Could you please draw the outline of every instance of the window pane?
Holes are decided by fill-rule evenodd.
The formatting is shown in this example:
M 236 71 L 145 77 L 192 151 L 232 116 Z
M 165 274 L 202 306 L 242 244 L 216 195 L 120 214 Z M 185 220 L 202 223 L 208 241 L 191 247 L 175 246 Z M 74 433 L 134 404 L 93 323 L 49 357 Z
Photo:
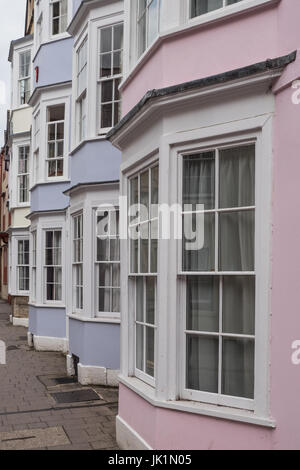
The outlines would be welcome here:
M 111 75 L 111 58 L 112 58 L 111 54 L 103 54 L 105 55 L 101 55 L 100 62 L 100 77 L 107 77 Z
M 148 273 L 149 269 L 149 223 L 145 223 L 140 226 L 141 235 L 140 244 L 140 272 L 143 273 Z
M 149 376 L 154 377 L 154 355 L 155 339 L 154 334 L 155 336 L 155 332 L 153 328 L 146 327 L 146 374 L 151 375 Z
M 115 313 L 119 313 L 120 311 L 120 289 L 112 289 L 112 312 Z
M 229 276 L 224 278 L 223 283 L 223 332 L 233 334 L 238 334 L 255 335 L 255 277 L 241 277 Z
M 254 340 L 227 338 L 223 340 L 223 360 L 222 383 L 222 393 L 225 395 L 242 397 L 243 398 L 254 399 Z
M 148 10 L 148 45 L 149 47 L 156 38 L 158 34 L 158 0 L 152 0 Z
M 121 74 L 122 70 L 121 69 L 121 53 L 119 52 L 115 52 L 113 55 L 113 74 L 116 75 Z
M 158 194 L 159 180 L 159 169 L 157 165 L 156 167 L 152 168 L 151 171 L 151 206 L 157 206 L 158 204 L 159 192 Z M 151 217 L 157 217 L 158 215 L 157 207 L 151 207 Z
M 223 7 L 223 0 L 192 0 L 191 3 L 191 16 L 192 18 L 209 12 Z
M 100 264 L 99 267 L 99 286 L 104 287 L 110 287 L 111 285 L 111 266 L 108 264 Z
M 146 278 L 146 323 L 154 325 L 155 323 L 155 291 L 156 279 L 154 278 Z
M 136 279 L 136 321 L 141 322 L 145 321 L 144 320 L 144 281 L 142 277 Z
M 130 242 L 130 258 L 131 256 L 130 265 L 131 266 L 130 268 L 132 273 L 137 273 L 138 271 L 138 240 L 132 239 L 131 237 Z M 132 229 L 131 232 L 132 234 Z
M 101 128 L 107 128 L 112 127 L 112 110 L 113 105 L 111 104 L 106 104 L 101 106 Z
M 218 392 L 218 354 L 219 348 L 218 339 L 214 338 L 207 338 L 187 335 L 187 368 L 186 386 L 188 389 L 201 391 L 205 392 L 216 393 Z
M 136 325 L 136 368 L 142 371 L 144 370 L 144 327 L 140 325 Z
M 97 241 L 97 261 L 109 261 L 109 239 L 102 239 L 98 238 Z
M 219 278 L 214 276 L 210 277 L 189 277 L 187 281 L 187 301 L 186 308 L 187 316 L 186 320 L 187 326 L 187 330 L 192 331 L 219 332 Z
M 141 220 L 141 221 L 146 220 L 149 218 L 148 214 L 149 206 L 149 171 L 145 171 L 147 172 L 142 173 L 140 177 L 140 204 L 144 206 L 144 210 L 142 207 Z
M 158 220 L 155 220 L 150 223 L 151 238 L 150 255 L 150 260 L 151 264 L 150 269 L 151 273 L 157 273 L 157 268 L 158 248 Z
M 220 252 L 219 269 L 222 271 L 254 271 L 254 235 L 255 215 L 254 211 L 243 211 L 239 212 L 225 213 L 220 214 Z
M 215 214 L 204 214 L 204 242 L 203 248 L 197 248 L 198 244 L 197 240 L 202 240 L 201 233 L 203 229 L 203 224 L 197 221 L 200 215 L 193 214 L 184 216 L 184 230 L 189 233 L 189 237 L 183 236 L 183 271 L 198 271 L 205 272 L 214 271 L 215 267 Z M 195 248 L 190 249 L 189 244 L 195 243 Z M 196 232 L 197 236 L 191 234 Z
M 220 151 L 220 208 L 240 207 L 255 206 L 255 146 L 240 147 L 232 149 L 228 149 Z
M 123 25 L 118 25 L 114 27 L 114 50 L 119 50 L 123 48 Z
M 215 207 L 215 157 L 214 152 L 208 152 L 206 153 L 202 153 L 198 155 L 184 158 L 183 165 L 183 204 L 193 204 L 193 210 L 196 210 L 196 204 L 204 204 L 204 208 L 206 211 Z
M 102 28 L 101 31 L 101 49 L 100 49 L 102 53 L 105 52 L 110 52 L 112 49 L 112 28 L 110 27 L 106 28 Z
M 112 286 L 115 287 L 120 287 L 120 264 L 113 264 L 112 267 Z
M 102 82 L 101 89 L 101 97 L 102 103 L 108 102 L 112 102 L 113 100 L 113 80 L 108 80 L 110 81 L 106 81 Z
M 110 289 L 106 289 L 100 288 L 99 291 L 99 312 L 110 312 L 110 297 L 111 291 Z

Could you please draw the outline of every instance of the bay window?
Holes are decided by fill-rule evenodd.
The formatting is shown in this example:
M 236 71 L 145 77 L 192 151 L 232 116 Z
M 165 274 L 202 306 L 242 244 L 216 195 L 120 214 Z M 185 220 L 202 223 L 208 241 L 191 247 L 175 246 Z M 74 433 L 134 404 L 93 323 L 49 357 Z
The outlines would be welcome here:
M 197 231 L 197 215 L 203 215 L 204 246 L 196 250 L 187 250 L 187 237 L 183 236 L 182 251 L 182 274 L 185 278 L 185 315 L 184 328 L 185 372 L 183 397 L 202 400 L 217 404 L 227 404 L 252 409 L 254 396 L 255 322 L 255 305 L 256 287 L 254 246 L 255 234 L 255 144 L 225 148 L 215 148 L 208 151 L 182 156 L 183 227 L 191 226 Z M 234 397 L 238 400 L 231 402 L 227 400 Z
M 135 294 L 135 299 L 133 303 L 135 331 L 135 375 L 152 385 L 155 375 L 155 349 L 156 327 L 156 297 L 157 275 L 157 254 L 158 232 L 158 191 L 159 169 L 158 165 L 154 165 L 130 179 L 130 209 L 129 222 L 130 244 L 130 281 L 133 285 L 133 290 Z
M 19 54 L 19 99 L 20 105 L 27 104 L 31 93 L 31 51 L 26 51 Z
M 205 14 L 218 9 L 224 8 L 244 0 L 191 0 L 191 10 L 190 14 L 192 18 Z
M 83 215 L 81 214 L 73 217 L 73 281 L 73 308 L 75 312 L 83 309 Z
M 100 106 L 100 133 L 106 133 L 112 127 L 116 125 L 120 119 L 121 107 L 121 99 L 119 91 L 119 86 L 122 76 L 123 40 L 123 24 L 117 24 L 109 27 L 104 27 L 100 29 L 100 37 L 99 74 L 98 78 Z
M 64 146 L 65 124 L 64 122 L 65 118 L 65 104 L 53 106 L 47 108 L 47 175 L 49 178 L 56 177 L 62 177 L 64 173 Z
M 18 280 L 18 290 L 25 292 L 29 291 L 29 239 L 18 240 L 18 262 L 17 266 Z
M 159 31 L 159 0 L 138 0 L 138 10 L 137 27 L 138 29 L 137 33 L 138 53 L 139 58 L 143 53 L 154 41 L 158 35 Z
M 51 31 L 53 36 L 63 33 L 66 31 L 68 23 L 68 0 L 57 0 L 55 1 L 51 0 Z
M 45 301 L 62 301 L 62 230 L 45 230 L 45 263 L 44 268 L 45 290 Z
M 107 313 L 120 313 L 120 248 L 119 225 L 119 210 L 96 211 L 97 233 L 96 260 L 97 280 L 97 294 L 98 306 L 97 310 L 100 315 Z
M 24 146 L 20 147 L 19 146 L 18 165 L 18 203 L 25 203 L 29 202 L 29 152 L 30 146 Z

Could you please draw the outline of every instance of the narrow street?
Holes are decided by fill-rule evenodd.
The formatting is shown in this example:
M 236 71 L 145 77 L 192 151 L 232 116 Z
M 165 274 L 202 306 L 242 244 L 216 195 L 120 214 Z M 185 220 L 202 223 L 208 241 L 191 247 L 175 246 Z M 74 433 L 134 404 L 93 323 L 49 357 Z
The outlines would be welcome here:
M 97 387 L 83 387 L 74 380 L 66 376 L 65 358 L 61 353 L 43 352 L 37 352 L 27 346 L 27 329 L 22 327 L 13 327 L 9 321 L 10 306 L 6 302 L 0 301 L 0 339 L 6 343 L 6 365 L 0 365 L 0 450 L 54 449 L 71 450 L 116 449 L 115 434 L 115 417 L 117 413 L 117 404 L 118 394 L 116 389 Z

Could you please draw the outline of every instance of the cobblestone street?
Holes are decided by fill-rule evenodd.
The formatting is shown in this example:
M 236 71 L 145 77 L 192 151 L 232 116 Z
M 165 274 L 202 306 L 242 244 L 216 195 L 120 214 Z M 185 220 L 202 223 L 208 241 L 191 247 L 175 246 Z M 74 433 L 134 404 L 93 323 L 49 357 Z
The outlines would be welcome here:
M 0 302 L 0 339 L 6 343 L 6 365 L 0 365 L 0 450 L 19 449 L 56 449 L 69 450 L 116 449 L 115 434 L 115 417 L 117 413 L 117 404 L 118 394 L 116 389 L 97 387 L 84 387 L 66 377 L 65 357 L 61 353 L 43 352 L 37 352 L 27 346 L 27 329 L 22 327 L 13 327 L 9 321 L 10 306 L 6 303 Z M 81 400 L 77 392 L 85 390 L 85 396 Z

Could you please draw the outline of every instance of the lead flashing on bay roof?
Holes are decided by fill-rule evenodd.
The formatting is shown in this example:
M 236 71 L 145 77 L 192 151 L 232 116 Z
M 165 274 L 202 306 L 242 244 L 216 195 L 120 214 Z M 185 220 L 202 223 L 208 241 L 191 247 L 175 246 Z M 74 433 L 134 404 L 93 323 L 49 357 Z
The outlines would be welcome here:
M 252 76 L 262 74 L 269 71 L 282 69 L 296 60 L 297 54 L 297 50 L 289 54 L 273 59 L 268 59 L 265 61 L 223 73 L 167 87 L 159 89 L 153 89 L 148 91 L 144 96 L 121 120 L 115 127 L 108 132 L 107 139 L 110 140 L 119 133 L 119 131 L 135 117 L 149 101 L 172 95 L 199 89 L 203 89 L 207 87 L 224 84 L 235 80 L 242 79 Z
M 95 182 L 79 183 L 69 188 L 63 192 L 63 194 L 68 195 L 69 195 L 73 192 L 79 189 L 84 189 L 85 187 L 102 186 L 115 185 L 120 183 L 120 181 L 118 180 L 115 180 L 111 181 L 105 181 L 103 182 L 99 181 Z

